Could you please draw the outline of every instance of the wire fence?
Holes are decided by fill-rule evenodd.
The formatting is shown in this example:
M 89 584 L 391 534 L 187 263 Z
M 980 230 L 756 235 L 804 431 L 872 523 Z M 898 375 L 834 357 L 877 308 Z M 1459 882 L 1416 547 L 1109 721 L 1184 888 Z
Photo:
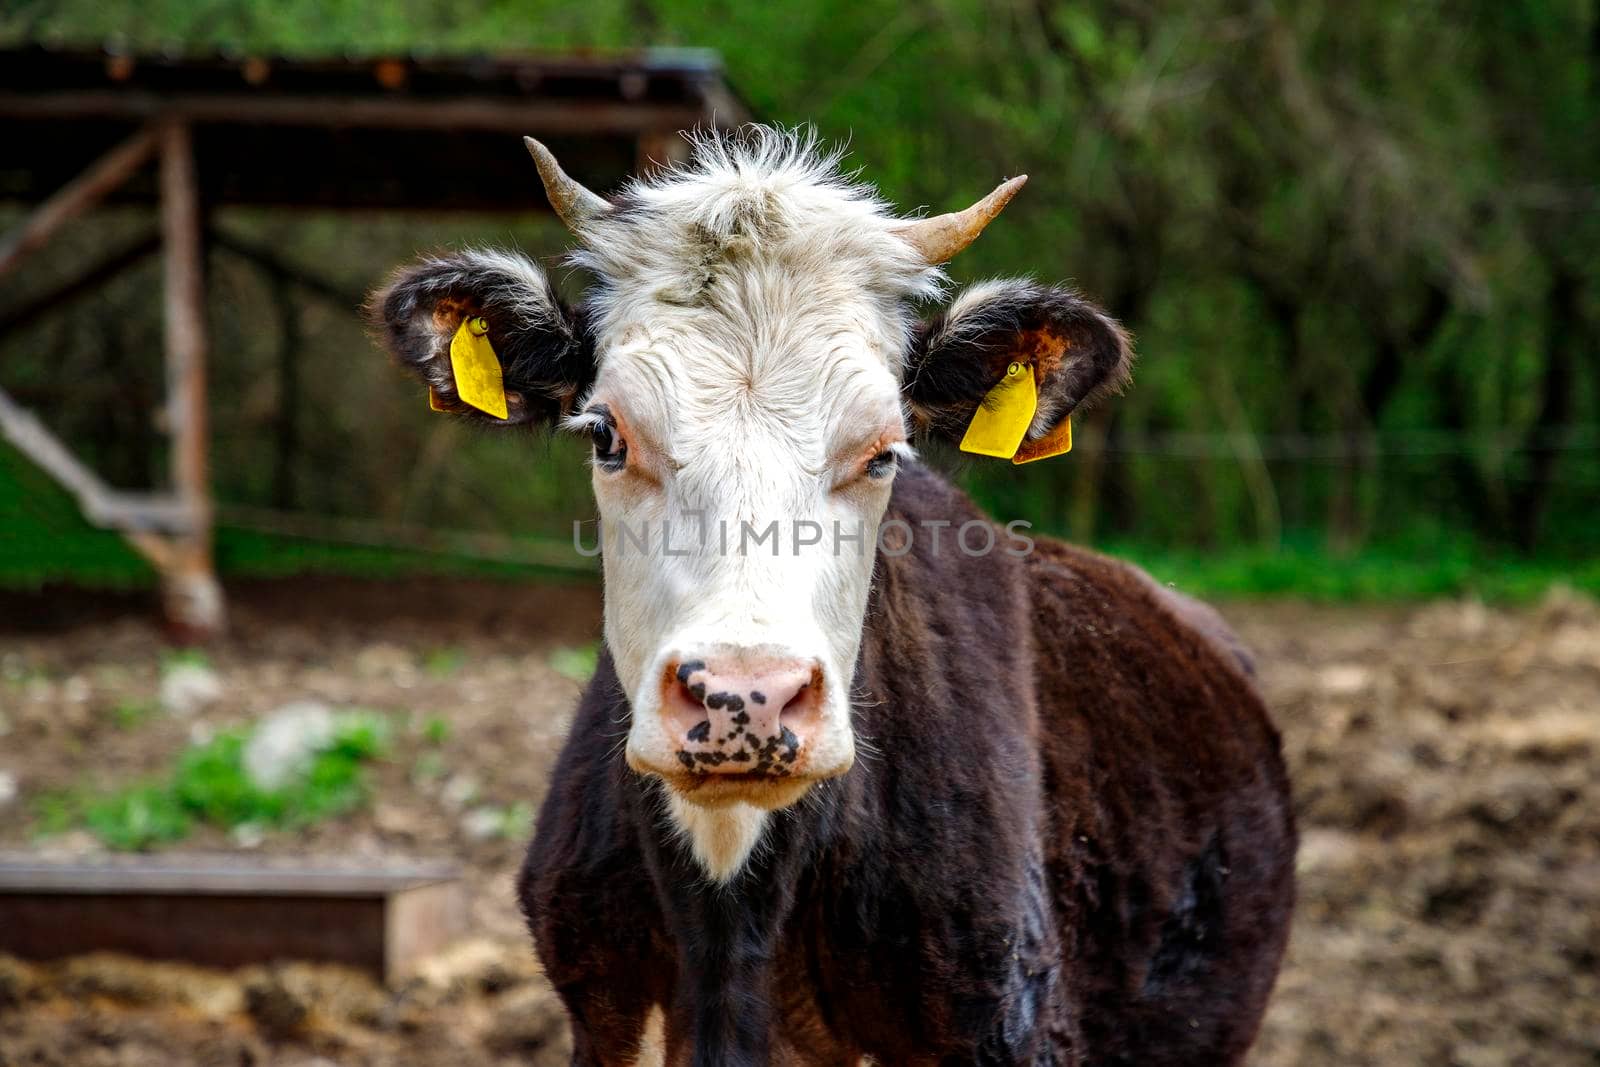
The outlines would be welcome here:
M 1110 437 L 1082 434 L 1074 450 L 1080 455 L 1102 454 L 1108 461 L 1129 462 L 1145 458 L 1193 463 L 1232 463 L 1246 457 L 1280 466 L 1304 463 L 1331 465 L 1470 456 L 1503 458 L 1545 452 L 1600 455 L 1600 423 L 1555 427 L 1529 434 L 1498 433 L 1488 434 L 1438 429 L 1391 431 L 1359 438 L 1342 434 L 1122 433 Z M 480 562 L 591 574 L 598 570 L 598 561 L 578 553 L 572 536 L 529 536 L 474 530 L 452 529 L 372 518 L 355 518 L 237 504 L 221 504 L 217 516 L 224 526 L 273 536 L 376 549 L 399 550 Z M 1600 487 L 1599 465 L 1590 478 L 1572 471 L 1550 480 L 1561 487 Z M 594 520 L 573 516 L 585 546 L 594 544 Z M 1520 482 L 1530 476 L 1506 469 L 1500 477 L 1509 482 Z
M 1120 433 L 1106 439 L 1085 435 L 1074 451 L 1115 455 L 1205 459 L 1230 459 L 1244 452 L 1270 460 L 1302 460 L 1355 461 L 1373 458 L 1481 455 L 1550 452 L 1600 452 L 1600 425 L 1586 424 L 1545 428 L 1525 435 L 1504 431 L 1489 434 L 1439 429 L 1392 431 L 1371 435 L 1289 433 L 1285 434 L 1168 432 L 1156 434 Z

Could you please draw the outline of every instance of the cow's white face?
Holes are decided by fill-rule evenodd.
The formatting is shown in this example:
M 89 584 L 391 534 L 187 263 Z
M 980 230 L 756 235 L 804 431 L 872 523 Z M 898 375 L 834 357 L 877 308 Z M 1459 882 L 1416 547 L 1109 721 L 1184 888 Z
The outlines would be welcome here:
M 714 170 L 624 203 L 616 215 L 584 228 L 582 261 L 605 281 L 590 302 L 598 363 L 596 381 L 568 422 L 594 439 L 593 483 L 604 533 L 606 638 L 633 710 L 625 752 L 631 767 L 662 778 L 680 802 L 715 808 L 746 804 L 765 809 L 791 804 L 811 783 L 847 772 L 854 758 L 850 687 L 863 626 L 877 534 L 899 457 L 907 451 L 900 373 L 911 325 L 906 300 L 936 287 L 939 275 L 889 232 L 894 220 L 859 188 L 815 180 L 803 155 L 787 168 Z
M 988 392 L 1016 365 L 1031 368 L 1039 402 L 1025 438 L 1045 449 L 1075 406 L 1126 381 L 1130 352 L 1120 327 L 1068 289 L 1013 280 L 976 285 L 924 323 L 913 307 L 942 289 L 940 265 L 971 241 L 1022 184 L 1015 178 L 964 212 L 904 221 L 806 139 L 758 129 L 744 139 L 709 135 L 696 145 L 694 164 L 630 186 L 609 202 L 575 185 L 537 142 L 529 142 L 552 202 L 580 240 L 572 259 L 595 279 L 579 310 L 564 306 L 539 267 L 514 253 L 469 251 L 425 259 L 399 272 L 370 304 L 371 323 L 400 362 L 428 384 L 435 406 L 497 425 L 562 423 L 594 442 L 593 482 L 604 531 L 606 641 L 629 703 L 625 755 L 632 768 L 663 783 L 667 813 L 712 876 L 731 877 L 758 842 L 767 812 L 793 803 L 817 782 L 847 772 L 855 756 L 851 690 L 882 519 L 909 430 L 956 441 Z M 507 412 L 491 419 L 462 400 L 451 362 L 452 337 L 470 326 L 489 340 L 503 373 Z

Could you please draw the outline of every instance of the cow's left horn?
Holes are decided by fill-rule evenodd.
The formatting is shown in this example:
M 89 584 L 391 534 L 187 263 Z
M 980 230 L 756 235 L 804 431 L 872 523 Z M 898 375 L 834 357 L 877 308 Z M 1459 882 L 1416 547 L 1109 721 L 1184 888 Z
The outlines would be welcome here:
M 1027 175 L 1020 175 L 1003 183 L 987 196 L 963 211 L 949 213 L 935 217 L 907 222 L 890 231 L 912 245 L 927 263 L 937 265 L 948 261 L 971 244 L 1003 209 L 1027 181 Z
M 531 137 L 524 137 L 524 142 L 535 162 L 549 200 L 556 213 L 570 230 L 578 233 L 588 221 L 608 213 L 613 209 L 611 204 L 567 175 L 550 151 L 541 143 Z

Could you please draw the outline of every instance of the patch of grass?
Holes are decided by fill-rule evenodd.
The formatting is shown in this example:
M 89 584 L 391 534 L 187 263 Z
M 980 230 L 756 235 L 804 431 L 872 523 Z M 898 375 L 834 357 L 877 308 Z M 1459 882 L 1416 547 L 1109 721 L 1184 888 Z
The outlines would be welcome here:
M 459 672 L 465 664 L 466 658 L 464 651 L 456 647 L 441 647 L 429 651 L 424 655 L 423 668 L 428 674 L 436 678 L 444 678 L 452 676 Z
M 111 711 L 112 720 L 119 729 L 126 730 L 136 729 L 155 716 L 161 710 L 155 702 L 146 700 L 125 700 L 118 703 Z
M 528 837 L 532 830 L 535 814 L 532 804 L 524 801 L 519 801 L 506 809 L 506 815 L 502 830 L 503 836 L 511 839 L 520 840 Z
M 477 809 L 468 816 L 468 822 L 474 824 L 468 831 L 483 839 L 509 839 L 518 840 L 526 838 L 533 827 L 534 811 L 530 804 L 521 801 L 506 807 L 488 806 Z
M 587 682 L 596 669 L 599 649 L 598 644 L 592 643 L 584 646 L 558 648 L 549 653 L 547 661 L 550 667 L 562 675 L 580 683 Z
M 229 830 L 246 825 L 266 830 L 299 828 L 356 808 L 368 798 L 366 765 L 384 754 L 388 739 L 388 723 L 373 713 L 347 713 L 336 717 L 332 739 L 312 755 L 307 767 L 282 787 L 267 790 L 251 780 L 242 759 L 250 737 L 249 730 L 227 731 L 202 744 L 190 746 L 178 758 L 172 773 L 164 779 L 137 783 L 105 793 L 50 794 L 35 803 L 36 832 L 46 836 L 82 825 L 109 848 L 134 851 L 183 839 L 197 822 Z
M 1565 586 L 1600 597 L 1600 560 L 1572 561 L 1489 555 L 1467 543 L 1444 540 L 1413 545 L 1377 546 L 1344 558 L 1332 555 L 1319 547 L 1291 544 L 1275 549 L 1239 547 L 1210 552 L 1162 550 L 1136 545 L 1108 545 L 1103 551 L 1139 564 L 1157 579 L 1198 597 L 1221 599 L 1290 597 L 1320 602 L 1407 602 L 1441 598 L 1475 597 L 1493 603 L 1518 604 L 1536 601 L 1555 586 Z
M 25 664 L 19 659 L 14 659 L 8 656 L 0 664 L 0 680 L 3 680 L 7 689 L 13 691 L 22 691 L 37 683 L 45 683 L 50 681 L 50 674 L 42 668 Z
M 421 737 L 428 744 L 436 747 L 442 745 L 448 738 L 450 734 L 450 725 L 446 719 L 438 715 L 431 715 L 424 722 L 421 729 Z
M 90 832 L 109 848 L 126 851 L 144 849 L 156 844 L 172 842 L 186 837 L 192 828 L 192 817 L 172 791 L 159 785 L 148 784 L 129 788 L 89 801 L 83 814 L 83 822 Z
M 34 802 L 34 833 L 41 837 L 55 836 L 71 830 L 79 820 L 78 804 L 70 793 L 50 792 L 38 796 Z
M 75 501 L 57 484 L 8 445 L 0 444 L 0 530 L 6 531 L 4 552 L 0 552 L 0 585 L 28 588 L 51 582 L 72 581 L 99 588 L 121 589 L 152 586 L 155 577 L 151 569 L 117 533 L 92 527 L 82 517 Z
M 169 649 L 161 654 L 161 669 L 163 673 L 182 667 L 193 667 L 209 669 L 212 662 L 203 650 L 196 648 Z

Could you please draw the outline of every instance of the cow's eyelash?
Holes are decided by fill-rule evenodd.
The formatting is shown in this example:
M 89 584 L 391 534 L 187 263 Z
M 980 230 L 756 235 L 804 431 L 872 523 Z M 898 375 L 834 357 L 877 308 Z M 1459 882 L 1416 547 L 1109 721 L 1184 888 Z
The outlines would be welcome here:
M 608 409 L 602 406 L 585 410 L 568 416 L 562 421 L 562 427 L 570 432 L 585 436 L 591 435 L 595 424 L 609 422 L 611 417 Z
M 591 439 L 595 465 L 610 473 L 621 472 L 627 465 L 628 446 L 626 440 L 619 431 L 614 417 L 605 405 L 597 405 L 566 421 L 568 428 L 586 435 Z
M 915 458 L 916 453 L 910 445 L 903 441 L 895 441 L 885 446 L 868 457 L 850 481 L 863 478 L 875 481 L 887 481 L 895 474 L 902 462 Z

